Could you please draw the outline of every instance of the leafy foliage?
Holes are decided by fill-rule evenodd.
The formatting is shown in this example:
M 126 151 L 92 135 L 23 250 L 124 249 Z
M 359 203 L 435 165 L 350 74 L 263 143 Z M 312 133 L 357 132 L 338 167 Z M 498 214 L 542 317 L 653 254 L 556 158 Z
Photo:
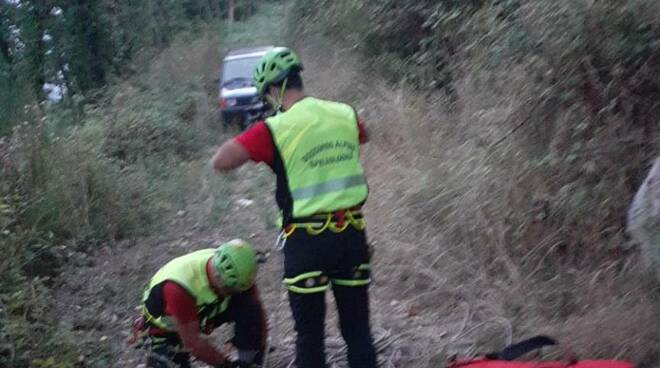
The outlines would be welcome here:
M 227 14 L 230 1 L 187 0 L 183 1 L 169 0 L 134 1 L 130 0 L 76 0 L 72 1 L 52 0 L 39 1 L 23 0 L 19 2 L 0 1 L 0 92 L 0 120 L 4 126 L 0 126 L 0 134 L 6 134 L 11 126 L 20 123 L 22 106 L 34 102 L 40 102 L 48 98 L 48 91 L 44 90 L 45 83 L 60 89 L 63 94 L 83 96 L 88 99 L 93 97 L 92 91 L 104 86 L 113 75 L 126 73 L 131 61 L 144 49 L 161 49 L 169 44 L 178 33 L 184 30 L 194 30 Z M 231 0 L 237 19 L 246 17 L 254 12 L 255 5 L 252 0 Z
M 104 345 L 71 331 L 72 326 L 54 324 L 51 300 L 53 283 L 64 264 L 77 262 L 100 245 L 154 233 L 174 219 L 203 225 L 220 219 L 227 206 L 224 182 L 208 174 L 207 155 L 208 144 L 215 141 L 215 87 L 207 80 L 218 67 L 217 37 L 210 36 L 209 25 L 226 11 L 224 1 L 128 1 L 122 0 L 66 1 L 23 1 L 19 3 L 0 1 L 0 247 L 0 268 L 0 366 L 39 367 L 109 366 Z M 64 96 L 57 104 L 48 100 L 44 82 L 59 85 Z M 80 361 L 87 350 L 99 354 Z M 238 9 L 240 18 L 250 13 Z

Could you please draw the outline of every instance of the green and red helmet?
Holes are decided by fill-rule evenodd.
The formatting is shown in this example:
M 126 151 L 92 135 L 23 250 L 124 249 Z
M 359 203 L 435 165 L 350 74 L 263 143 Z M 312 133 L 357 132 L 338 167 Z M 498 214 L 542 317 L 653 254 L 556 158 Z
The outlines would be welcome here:
M 231 241 L 223 244 L 217 248 L 211 259 L 211 265 L 215 270 L 219 277 L 219 283 L 221 287 L 236 291 L 245 291 L 254 285 L 257 269 L 257 265 L 255 252 L 247 242 L 239 239 L 235 239 Z
M 303 65 L 299 58 L 290 48 L 284 47 L 277 47 L 267 53 L 262 57 L 253 74 L 253 82 L 259 95 L 263 96 L 268 86 L 283 81 L 290 72 L 295 69 L 299 70 L 303 70 Z

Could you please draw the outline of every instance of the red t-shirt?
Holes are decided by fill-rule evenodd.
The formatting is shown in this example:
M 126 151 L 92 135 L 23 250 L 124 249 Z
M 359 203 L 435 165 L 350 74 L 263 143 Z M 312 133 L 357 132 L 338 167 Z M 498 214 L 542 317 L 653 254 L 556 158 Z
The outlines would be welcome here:
M 165 281 L 162 286 L 164 309 L 164 314 L 173 317 L 180 323 L 198 322 L 196 301 L 183 287 L 172 281 Z M 256 298 L 257 296 L 257 288 L 255 286 L 245 292 L 251 297 Z M 154 328 L 153 332 L 160 332 L 160 329 Z
M 273 143 L 269 129 L 263 121 L 260 121 L 255 123 L 247 130 L 238 136 L 234 138 L 236 142 L 240 144 L 248 153 L 252 161 L 257 162 L 263 162 L 269 165 L 273 163 L 274 148 Z M 363 125 L 362 121 L 358 120 L 359 141 L 361 145 L 367 141 L 367 133 Z
M 180 323 L 198 322 L 196 301 L 183 287 L 172 281 L 165 281 L 162 286 L 164 309 L 164 314 L 175 318 Z M 208 276 L 208 262 L 207 264 L 207 278 Z
M 162 285 L 164 306 L 164 314 L 175 318 L 180 323 L 196 322 L 198 320 L 196 303 L 193 297 L 183 288 L 174 282 L 166 281 Z

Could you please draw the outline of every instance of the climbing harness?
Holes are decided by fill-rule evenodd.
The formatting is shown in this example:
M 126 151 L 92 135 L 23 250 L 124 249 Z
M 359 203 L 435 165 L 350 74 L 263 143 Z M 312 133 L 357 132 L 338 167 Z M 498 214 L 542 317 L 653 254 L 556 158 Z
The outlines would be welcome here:
M 287 238 L 291 236 L 297 229 L 305 229 L 308 235 L 318 235 L 327 230 L 337 233 L 341 233 L 347 229 L 349 225 L 353 226 L 356 230 L 361 231 L 367 226 L 360 210 L 355 210 L 347 209 L 347 210 L 315 215 L 294 221 L 285 226 L 276 239 L 275 246 L 276 250 L 281 251 L 286 243 Z
M 359 231 L 365 230 L 366 224 L 360 209 L 348 209 L 335 212 L 319 214 L 289 222 L 279 234 L 275 243 L 275 248 L 280 251 L 284 248 L 287 240 L 297 230 L 305 230 L 308 235 L 314 236 L 319 235 L 326 231 L 330 231 L 334 233 L 340 233 L 346 230 L 350 226 Z M 356 266 L 349 275 L 344 278 L 331 278 L 322 271 L 310 271 L 290 278 L 286 278 L 282 281 L 290 291 L 300 294 L 307 294 L 323 292 L 329 288 L 331 283 L 335 285 L 355 287 L 370 284 L 370 263 L 364 263 Z
M 327 229 L 335 233 L 340 233 L 344 231 L 351 225 L 357 230 L 362 231 L 365 227 L 365 222 L 360 210 L 345 210 L 337 212 L 311 216 L 311 217 L 295 221 L 287 225 L 283 231 L 284 238 L 291 236 L 295 230 L 304 228 L 309 235 L 319 235 Z
M 289 291 L 299 294 L 311 294 L 326 291 L 330 286 L 330 282 L 334 285 L 349 287 L 356 287 L 368 285 L 371 281 L 370 276 L 370 265 L 367 263 L 357 265 L 353 270 L 352 273 L 345 278 L 331 278 L 322 271 L 312 271 L 300 274 L 294 277 L 284 279 L 283 282 Z

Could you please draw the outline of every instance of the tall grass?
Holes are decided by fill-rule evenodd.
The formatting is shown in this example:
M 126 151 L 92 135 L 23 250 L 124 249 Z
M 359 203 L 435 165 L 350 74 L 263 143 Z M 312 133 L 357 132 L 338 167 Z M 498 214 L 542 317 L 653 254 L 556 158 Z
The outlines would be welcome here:
M 366 147 L 367 163 L 386 183 L 371 183 L 373 215 L 384 225 L 371 227 L 370 236 L 379 244 L 375 276 L 384 279 L 373 288 L 377 298 L 389 301 L 392 284 L 401 289 L 399 302 L 376 322 L 417 336 L 408 343 L 419 341 L 410 362 L 420 367 L 455 353 L 467 354 L 502 347 L 508 340 L 540 332 L 555 334 L 585 356 L 628 358 L 643 366 L 655 366 L 659 360 L 658 307 L 657 285 L 638 264 L 639 253 L 625 233 L 625 211 L 652 158 L 660 148 L 658 91 L 660 59 L 657 6 L 653 1 L 541 1 L 435 2 L 435 6 L 424 6 L 423 2 L 334 2 L 319 0 L 294 3 L 290 24 L 294 24 L 306 62 L 305 81 L 313 93 L 354 103 L 372 129 L 372 147 Z M 391 320 L 391 313 L 400 313 L 403 320 L 411 321 L 419 313 L 424 319 L 409 326 Z

